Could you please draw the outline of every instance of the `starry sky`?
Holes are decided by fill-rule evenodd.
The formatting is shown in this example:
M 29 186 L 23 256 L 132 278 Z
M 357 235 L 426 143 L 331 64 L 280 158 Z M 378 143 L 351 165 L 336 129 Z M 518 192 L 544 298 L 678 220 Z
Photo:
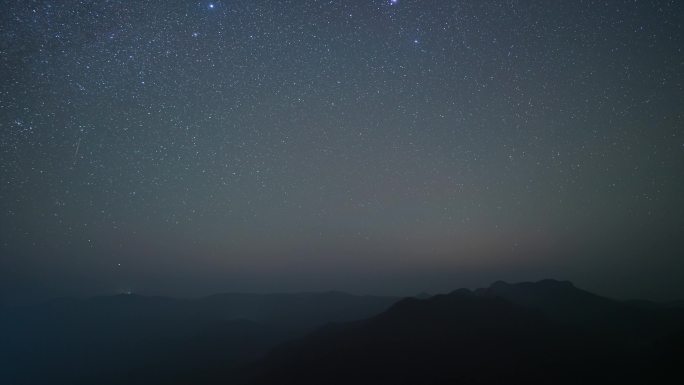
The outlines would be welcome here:
M 391 0 L 51 1 L 2 1 L 0 30 L 0 301 L 25 301 L 64 295 L 89 295 L 129 291 L 170 295 L 197 295 L 223 291 L 343 290 L 360 293 L 409 294 L 487 284 L 496 279 L 514 280 L 556 277 L 614 297 L 684 298 L 684 11 L 679 1 L 559 1 Z

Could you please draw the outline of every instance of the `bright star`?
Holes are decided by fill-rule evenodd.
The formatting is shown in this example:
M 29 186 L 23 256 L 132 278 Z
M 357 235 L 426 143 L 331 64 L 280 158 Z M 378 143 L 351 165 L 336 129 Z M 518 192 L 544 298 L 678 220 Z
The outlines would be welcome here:
M 211 3 L 207 6 L 211 9 L 214 9 L 215 5 L 212 3 Z

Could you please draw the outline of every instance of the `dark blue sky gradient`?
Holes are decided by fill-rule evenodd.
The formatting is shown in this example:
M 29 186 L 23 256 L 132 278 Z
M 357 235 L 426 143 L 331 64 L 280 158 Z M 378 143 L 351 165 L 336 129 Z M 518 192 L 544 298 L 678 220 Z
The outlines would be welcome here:
M 192 295 L 224 291 L 344 290 L 361 293 L 407 294 L 483 285 L 493 281 L 556 277 L 608 295 L 655 298 L 684 297 L 684 60 L 683 9 L 679 1 L 246 1 L 13 1 L 4 3 L 0 19 L 0 300 L 14 302 L 64 295 L 87 295 L 131 290 L 149 294 Z

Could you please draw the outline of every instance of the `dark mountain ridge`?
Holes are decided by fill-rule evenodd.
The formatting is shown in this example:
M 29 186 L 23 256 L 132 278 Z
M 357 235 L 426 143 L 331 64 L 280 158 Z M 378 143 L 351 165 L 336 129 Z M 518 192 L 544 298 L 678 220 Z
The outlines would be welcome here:
M 128 294 L 80 299 L 57 299 L 38 305 L 0 309 L 0 383 L 19 384 L 132 383 L 162 383 L 186 372 L 198 373 L 208 367 L 228 369 L 263 356 L 269 349 L 286 340 L 298 337 L 329 322 L 342 322 L 366 318 L 380 313 L 397 300 L 390 297 L 358 296 L 336 292 L 318 293 L 270 294 L 219 294 L 197 299 L 179 299 Z
M 646 309 L 601 297 L 577 288 L 568 282 L 545 280 L 540 282 L 515 284 L 496 282 L 488 288 L 473 290 L 461 289 L 445 295 L 437 295 L 427 299 L 405 298 L 380 315 L 367 320 L 327 327 L 301 340 L 281 346 L 257 367 L 252 368 L 255 378 L 251 384 L 347 384 L 448 384 L 499 384 L 582 383 L 586 384 L 663 382 L 672 376 L 681 376 L 675 368 L 682 362 L 682 331 L 684 327 L 684 313 L 679 309 Z
M 645 301 L 616 301 L 580 289 L 566 281 L 547 280 L 512 284 L 500 281 L 479 290 L 459 289 L 447 294 L 402 298 L 358 296 L 337 292 L 285 294 L 219 294 L 197 299 L 179 299 L 129 294 L 82 299 L 60 299 L 34 306 L 0 309 L 0 383 L 21 384 L 243 384 L 501 384 L 546 384 L 667 383 L 667 378 L 680 376 L 678 369 L 684 365 L 684 307 Z

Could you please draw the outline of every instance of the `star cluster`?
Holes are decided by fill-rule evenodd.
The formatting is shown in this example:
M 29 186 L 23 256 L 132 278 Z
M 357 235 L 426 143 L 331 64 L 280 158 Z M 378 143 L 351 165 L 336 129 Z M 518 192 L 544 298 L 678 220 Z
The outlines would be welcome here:
M 2 280 L 9 297 L 23 291 L 109 290 L 117 285 L 172 288 L 181 278 L 186 287 L 252 289 L 267 281 L 274 288 L 316 289 L 328 282 L 348 288 L 350 276 L 369 280 L 367 287 L 419 287 L 441 273 L 506 271 L 512 274 L 564 271 L 572 277 L 617 269 L 631 283 L 635 266 L 653 272 L 642 284 L 654 291 L 681 271 L 684 181 L 684 69 L 682 7 L 677 1 L 394 1 L 380 0 L 358 1 L 41 1 L 8 2 L 0 16 L 0 208 Z

